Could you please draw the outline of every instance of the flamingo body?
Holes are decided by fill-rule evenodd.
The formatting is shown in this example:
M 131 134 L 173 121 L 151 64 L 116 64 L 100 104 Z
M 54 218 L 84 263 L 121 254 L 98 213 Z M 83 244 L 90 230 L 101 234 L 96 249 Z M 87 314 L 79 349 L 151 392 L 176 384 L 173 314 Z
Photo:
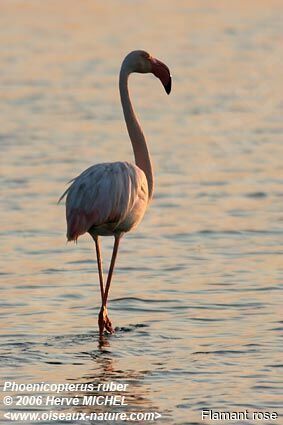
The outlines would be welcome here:
M 143 217 L 149 200 L 147 179 L 143 171 L 137 165 L 126 162 L 114 162 L 110 163 L 103 163 L 92 166 L 87 169 L 77 177 L 73 179 L 71 185 L 60 198 L 66 197 L 67 240 L 77 240 L 80 235 L 89 232 L 93 237 L 100 236 L 112 236 L 128 232 L 139 224 Z
M 128 54 L 122 63 L 119 78 L 119 86 L 121 102 L 128 133 L 132 144 L 135 160 L 135 164 L 124 162 L 103 163 L 91 166 L 71 181 L 71 185 L 61 197 L 59 201 L 66 196 L 67 239 L 77 241 L 78 237 L 87 232 L 91 235 L 95 243 L 99 278 L 101 297 L 101 307 L 98 319 L 100 338 L 105 330 L 109 333 L 114 333 L 107 311 L 107 301 L 120 241 L 122 235 L 137 226 L 142 219 L 153 193 L 154 180 L 150 156 L 142 129 L 136 116 L 130 98 L 128 84 L 129 75 L 134 72 L 143 74 L 150 73 L 159 78 L 168 95 L 171 90 L 171 77 L 169 69 L 166 65 L 143 50 L 136 50 Z M 99 236 L 114 236 L 114 245 L 109 269 L 105 286 L 103 276 L 102 259 L 100 249 Z

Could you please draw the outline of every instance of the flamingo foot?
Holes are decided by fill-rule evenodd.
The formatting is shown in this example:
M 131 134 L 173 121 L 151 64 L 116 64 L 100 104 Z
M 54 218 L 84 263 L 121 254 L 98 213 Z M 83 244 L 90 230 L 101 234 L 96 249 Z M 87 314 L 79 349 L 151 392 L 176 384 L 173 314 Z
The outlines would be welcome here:
M 98 319 L 99 330 L 100 336 L 102 336 L 104 332 L 104 328 L 107 332 L 107 333 L 112 334 L 114 333 L 114 328 L 113 330 L 112 324 L 108 316 L 108 314 L 106 306 L 102 306 L 99 314 Z

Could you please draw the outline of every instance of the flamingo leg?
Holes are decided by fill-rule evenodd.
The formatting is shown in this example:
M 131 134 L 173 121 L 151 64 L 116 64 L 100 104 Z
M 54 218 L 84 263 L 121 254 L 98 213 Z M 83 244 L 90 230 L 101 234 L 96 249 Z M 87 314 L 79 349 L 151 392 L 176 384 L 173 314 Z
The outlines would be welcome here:
M 98 325 L 99 323 L 100 336 L 104 335 L 103 334 L 104 328 L 110 333 L 114 333 L 110 319 L 108 318 L 107 309 L 107 302 L 110 286 L 113 273 L 116 259 L 118 251 L 121 235 L 115 235 L 115 240 L 112 254 L 110 266 L 106 283 L 105 289 L 102 300 L 102 304 L 101 309 L 99 314 Z
M 94 240 L 95 240 L 96 251 L 98 270 L 100 286 L 101 298 L 101 299 L 103 303 L 104 289 L 103 279 L 102 260 L 100 248 L 99 238 L 97 235 Z

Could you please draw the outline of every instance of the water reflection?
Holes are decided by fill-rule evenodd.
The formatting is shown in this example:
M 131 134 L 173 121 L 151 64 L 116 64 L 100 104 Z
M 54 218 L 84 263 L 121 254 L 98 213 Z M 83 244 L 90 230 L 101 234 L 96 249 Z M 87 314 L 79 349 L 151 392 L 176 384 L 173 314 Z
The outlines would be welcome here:
M 104 348 L 110 348 L 111 342 L 105 337 L 103 341 L 99 340 L 98 349 L 89 352 L 88 354 L 94 364 L 88 373 L 79 378 L 68 378 L 69 382 L 91 384 L 95 389 L 91 391 L 80 392 L 80 397 L 82 400 L 84 396 L 120 396 L 120 401 L 123 405 L 119 405 L 119 398 L 118 405 L 112 405 L 80 406 L 74 407 L 74 409 L 85 411 L 89 413 L 93 411 L 98 412 L 115 412 L 124 410 L 128 412 L 133 411 L 137 412 L 148 411 L 157 411 L 158 407 L 152 400 L 150 392 L 150 385 L 146 381 L 147 375 L 150 375 L 150 371 L 144 370 L 140 371 L 132 369 L 120 369 L 117 360 L 117 356 Z M 107 384 L 107 391 L 104 391 L 99 384 Z M 119 390 L 115 387 L 120 384 Z M 111 390 L 111 382 L 114 389 Z M 121 387 L 122 383 L 123 389 Z

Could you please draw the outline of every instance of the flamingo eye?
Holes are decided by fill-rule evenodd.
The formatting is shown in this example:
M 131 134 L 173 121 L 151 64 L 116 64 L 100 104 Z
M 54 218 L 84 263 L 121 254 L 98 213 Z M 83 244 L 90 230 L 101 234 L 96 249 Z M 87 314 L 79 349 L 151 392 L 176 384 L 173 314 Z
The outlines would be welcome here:
M 151 55 L 146 52 L 143 52 L 142 55 L 142 57 L 146 59 L 150 59 L 151 56 L 149 56 Z

